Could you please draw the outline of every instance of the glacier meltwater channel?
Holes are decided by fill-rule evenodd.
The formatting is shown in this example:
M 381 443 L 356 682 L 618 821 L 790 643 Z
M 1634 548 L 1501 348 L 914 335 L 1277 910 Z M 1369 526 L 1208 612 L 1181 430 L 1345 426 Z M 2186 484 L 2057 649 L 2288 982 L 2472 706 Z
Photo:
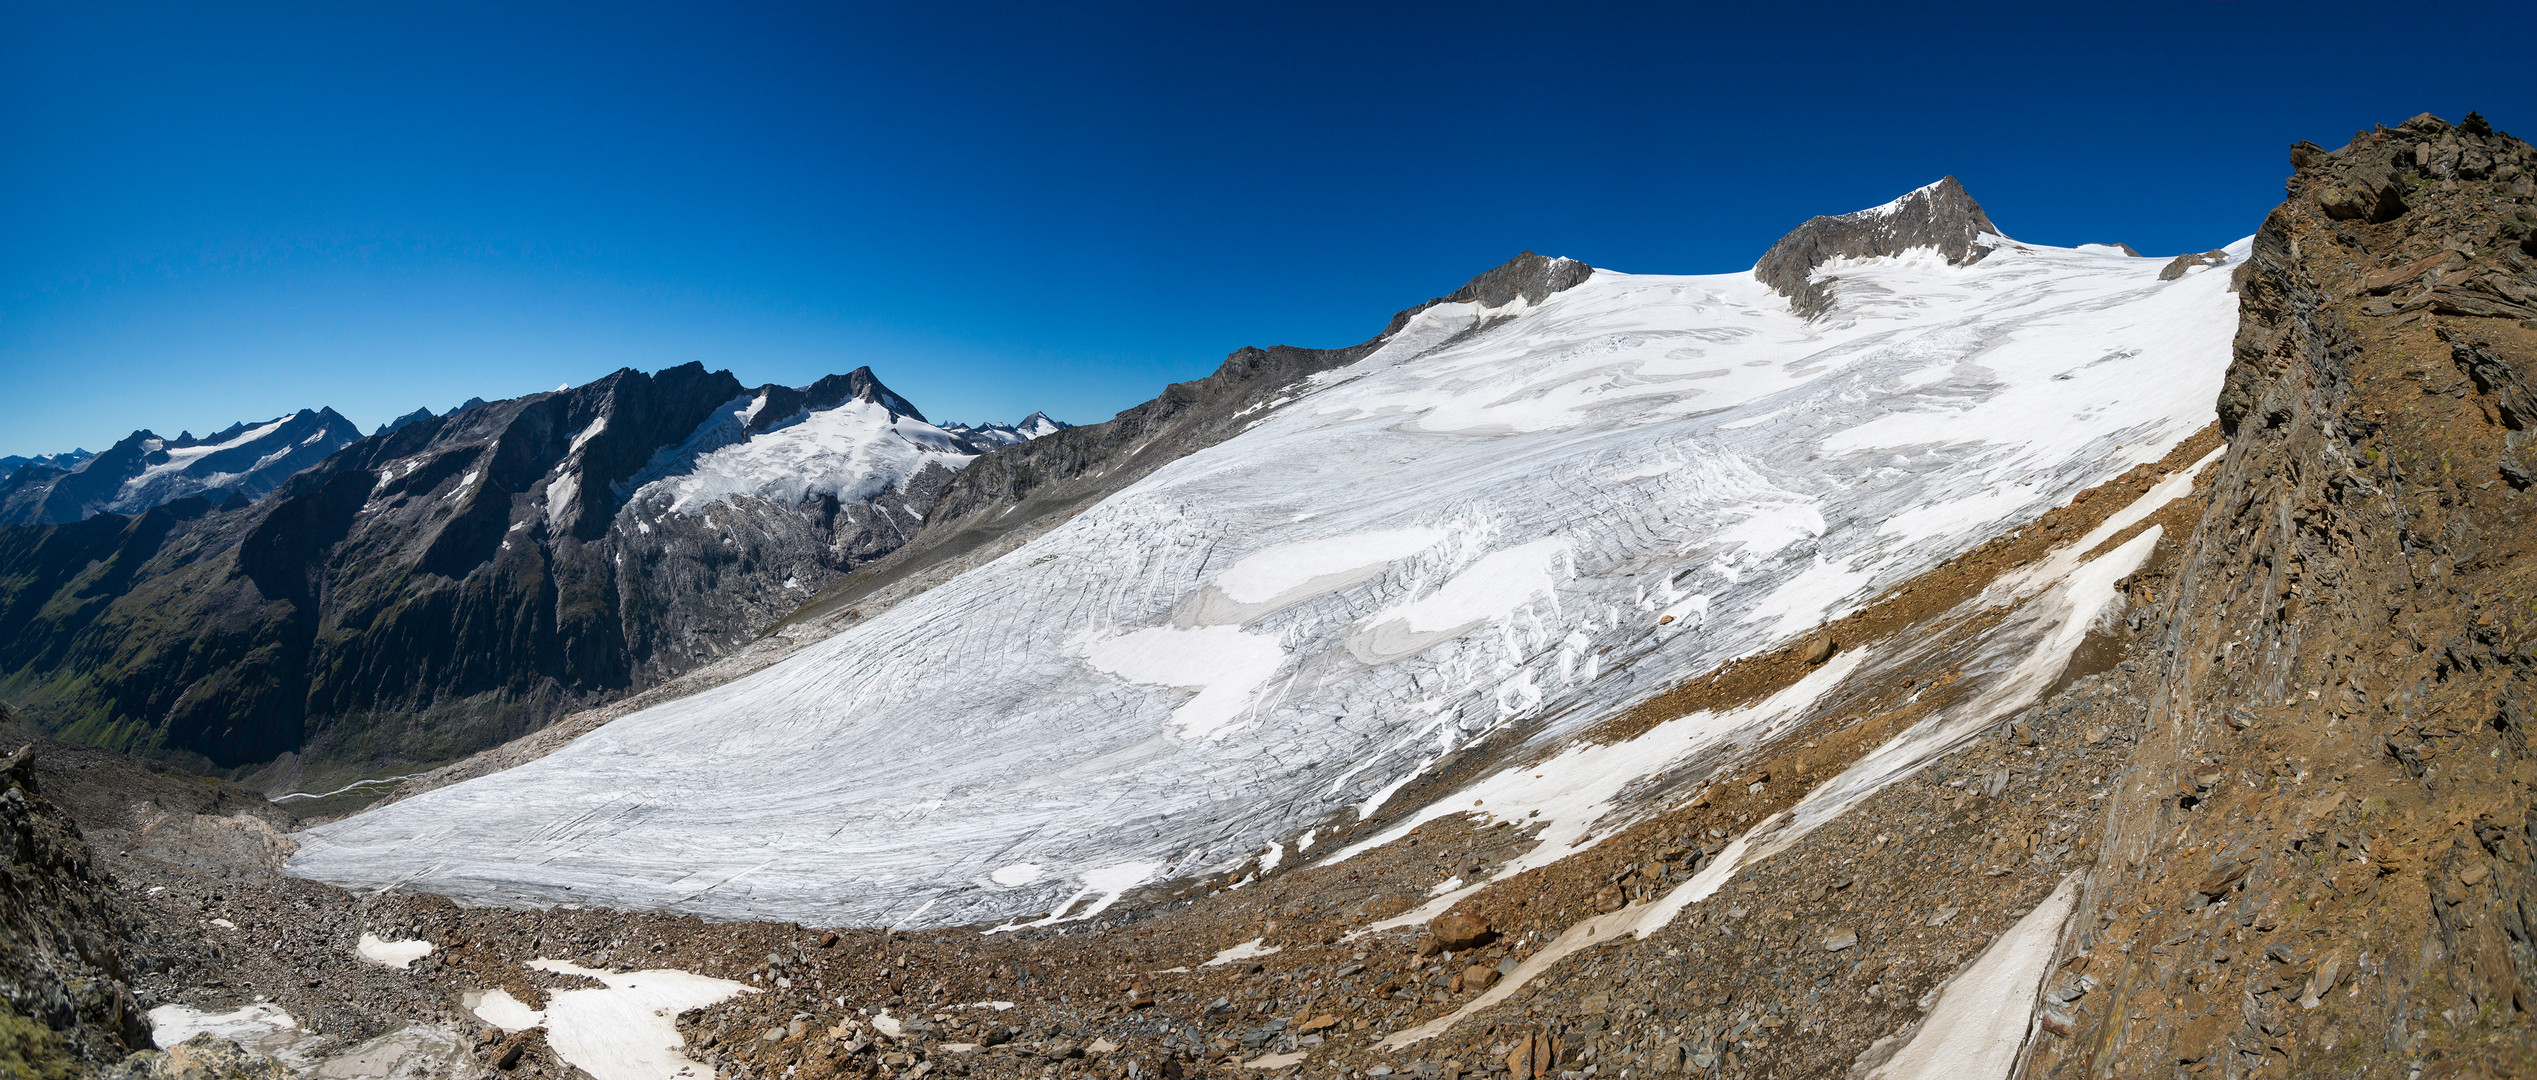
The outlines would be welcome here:
M 749 677 L 620 719 L 535 762 L 308 830 L 290 872 L 348 886 L 405 885 L 482 902 L 610 904 L 833 925 L 1016 923 L 1083 918 L 1143 882 L 1225 870 L 1332 825 L 1378 814 L 1400 786 L 1480 739 L 1553 741 L 1724 661 L 1780 645 L 1899 582 L 2168 450 L 2210 422 L 2237 319 L 2226 266 L 2159 281 L 2157 260 L 2005 242 L 1969 268 L 1918 252 L 1839 265 L 1836 309 L 1810 324 L 1749 275 L 1643 276 L 1604 271 L 1535 305 L 1428 307 L 1361 362 L 1316 377 L 1238 436 L 1177 461 L 1017 550 Z

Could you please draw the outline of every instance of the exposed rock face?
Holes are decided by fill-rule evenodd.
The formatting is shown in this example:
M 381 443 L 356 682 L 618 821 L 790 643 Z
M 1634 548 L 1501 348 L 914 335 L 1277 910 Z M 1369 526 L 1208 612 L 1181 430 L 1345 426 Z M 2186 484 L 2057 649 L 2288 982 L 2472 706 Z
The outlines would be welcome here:
M 94 863 L 77 826 L 38 792 L 31 746 L 0 757 L 0 843 L 7 845 L 6 888 L 0 890 L 0 994 L 9 1012 L 50 1029 L 61 1055 L 94 1068 L 121 1059 L 129 1050 L 149 1047 L 149 1028 L 125 981 L 127 947 L 138 931 L 138 922 Z M 0 710 L 0 732 L 11 727 Z
M 1997 239 L 2001 234 L 1956 178 L 1951 175 L 1885 205 L 1840 216 L 1819 216 L 1806 221 L 1774 244 L 1755 267 L 1755 277 L 1789 298 L 1792 309 L 1809 320 L 1826 314 L 1835 303 L 1831 280 L 1815 280 L 1815 270 L 1833 259 L 1890 256 L 1915 248 L 1935 248 L 1951 265 L 1971 265 L 1990 253 L 1985 238 Z
M 69 469 L 32 462 L 0 479 L 0 524 L 47 524 L 75 522 L 100 513 L 140 513 L 179 499 L 201 496 L 217 502 L 232 499 L 250 502 L 267 495 L 293 476 L 361 437 L 356 427 L 331 409 L 304 411 L 253 426 L 238 424 L 203 439 L 184 434 L 170 441 L 143 429 Z
M 691 364 L 650 375 L 625 370 L 581 387 L 415 418 L 354 443 L 251 507 L 184 498 L 133 516 L 105 515 L 55 527 L 0 527 L 0 686 L 40 729 L 121 749 L 178 754 L 229 769 L 288 754 L 361 765 L 449 758 L 528 732 L 559 711 L 626 692 L 721 654 L 857 564 L 900 546 L 954 471 L 978 449 L 938 430 L 864 368 L 805 387 L 744 388 L 730 375 Z
M 2514 297 L 2537 285 L 2525 246 L 2537 205 L 2531 148 L 2471 118 L 2456 128 L 2428 116 L 2360 135 L 2340 151 L 2294 147 L 2290 198 L 2267 218 L 2241 277 L 2243 320 L 2219 414 L 2234 438 L 2215 472 L 2207 509 L 2159 592 L 2144 739 L 2107 804 L 2106 827 L 2066 952 L 2099 990 L 2073 989 L 2061 1038 L 2045 1040 L 2029 1075 L 2149 1075 L 2185 1066 L 2217 1075 L 2510 1075 L 2531 1067 L 2526 1014 L 2537 1008 L 2537 808 L 2528 731 L 2537 697 L 2537 634 L 2525 598 L 2537 565 L 2537 523 L 2518 462 L 2537 362 L 2537 331 L 2517 320 Z
M 1474 303 L 1498 309 L 1518 300 L 1533 304 L 1587 279 L 1593 269 L 1580 261 L 1525 252 L 1454 291 L 1397 313 L 1377 337 L 1346 348 L 1246 347 L 1230 354 L 1216 372 L 1202 379 L 1169 385 L 1158 397 L 1122 412 L 1106 423 L 1074 427 L 985 455 L 953 478 L 918 536 L 895 555 L 809 603 L 793 617 L 806 620 L 835 616 L 872 597 L 923 587 L 1057 524 L 1186 454 L 1220 442 L 1260 419 L 1299 380 L 1361 360 L 1404 326 L 1412 315 L 1440 303 Z

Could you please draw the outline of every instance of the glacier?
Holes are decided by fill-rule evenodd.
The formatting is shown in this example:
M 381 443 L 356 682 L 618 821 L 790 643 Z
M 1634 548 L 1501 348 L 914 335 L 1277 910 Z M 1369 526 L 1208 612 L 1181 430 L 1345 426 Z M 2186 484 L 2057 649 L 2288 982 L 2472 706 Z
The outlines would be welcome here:
M 289 872 L 347 886 L 416 888 L 482 903 L 615 905 L 829 925 L 1047 924 L 1089 917 L 1141 884 L 1233 869 L 1385 812 L 1394 793 L 1462 751 L 1518 758 L 1727 661 L 1781 645 L 1946 559 L 2167 451 L 2210 423 L 2238 316 L 2227 264 L 2158 281 L 2159 260 L 1989 238 L 1996 250 L 1966 267 L 1924 249 L 1827 265 L 1839 302 L 1811 322 L 1751 275 L 1641 276 L 1604 270 L 1537 303 L 1442 303 L 1420 310 L 1360 362 L 1314 376 L 1235 437 L 1181 459 L 1000 558 L 734 682 L 621 718 L 534 762 L 306 830 Z

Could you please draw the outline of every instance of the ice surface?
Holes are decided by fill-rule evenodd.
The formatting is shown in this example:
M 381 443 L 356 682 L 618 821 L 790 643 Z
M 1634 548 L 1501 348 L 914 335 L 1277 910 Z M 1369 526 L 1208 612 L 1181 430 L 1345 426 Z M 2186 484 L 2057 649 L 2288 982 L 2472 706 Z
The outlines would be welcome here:
M 1222 738 L 1249 707 L 1255 691 L 1282 669 L 1286 654 L 1274 637 L 1248 634 L 1228 625 L 1182 629 L 1167 624 L 1093 642 L 1084 657 L 1092 667 L 1138 683 L 1197 690 L 1198 694 L 1172 713 L 1172 720 L 1185 738 Z
M 1255 605 L 1304 598 L 1297 591 L 1326 580 L 1370 577 L 1389 563 L 1415 553 L 1443 539 L 1446 533 L 1435 529 L 1400 529 L 1326 538 L 1270 547 L 1240 559 L 1216 580 L 1215 586 L 1236 603 Z
M 1364 361 L 1318 376 L 1240 435 L 1175 462 L 1016 550 L 750 677 L 619 720 L 536 762 L 304 831 L 291 871 L 349 886 L 407 885 L 483 902 L 609 904 L 832 925 L 942 925 L 1090 917 L 1133 884 L 1235 868 L 1309 830 L 1336 827 L 1462 752 L 1523 756 L 1727 660 L 1777 646 L 1980 541 L 2166 451 L 2210 421 L 2237 318 L 2224 272 L 2158 282 L 2156 262 L 2006 242 L 1970 268 L 1920 253 L 1844 264 L 1834 312 L 1808 324 L 1750 275 L 1644 276 L 1605 272 L 1520 312 L 1449 303 L 1424 310 Z M 804 456 L 746 453 L 708 471 L 749 481 L 826 467 Z M 1017 886 L 995 876 L 1020 862 L 1045 873 Z M 2018 650 L 2063 624 L 2042 610 Z M 679 498 L 711 499 L 716 483 L 700 479 Z M 1411 530 L 1432 542 L 1363 542 Z

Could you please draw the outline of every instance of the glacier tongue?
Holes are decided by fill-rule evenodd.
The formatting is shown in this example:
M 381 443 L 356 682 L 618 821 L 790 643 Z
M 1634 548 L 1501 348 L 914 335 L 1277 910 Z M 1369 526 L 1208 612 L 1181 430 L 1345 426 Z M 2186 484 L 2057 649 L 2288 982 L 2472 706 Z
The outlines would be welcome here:
M 1971 267 L 1924 250 L 1839 264 L 1839 307 L 1808 324 L 1751 275 L 1643 276 L 1606 272 L 1537 303 L 1444 303 L 1421 311 L 1364 361 L 1325 373 L 1241 435 L 1173 463 L 1016 551 L 739 681 L 623 718 L 536 762 L 306 831 L 291 872 L 351 886 L 403 884 L 476 901 L 647 906 L 821 924 L 945 925 L 1090 914 L 1133 883 L 1228 869 L 1315 826 L 1345 825 L 1415 774 L 1484 738 L 1498 755 L 1552 741 L 1724 661 L 1780 644 L 1894 584 L 2170 449 L 2209 422 L 2237 320 L 2224 266 L 2163 283 L 2142 259 L 2010 243 Z

